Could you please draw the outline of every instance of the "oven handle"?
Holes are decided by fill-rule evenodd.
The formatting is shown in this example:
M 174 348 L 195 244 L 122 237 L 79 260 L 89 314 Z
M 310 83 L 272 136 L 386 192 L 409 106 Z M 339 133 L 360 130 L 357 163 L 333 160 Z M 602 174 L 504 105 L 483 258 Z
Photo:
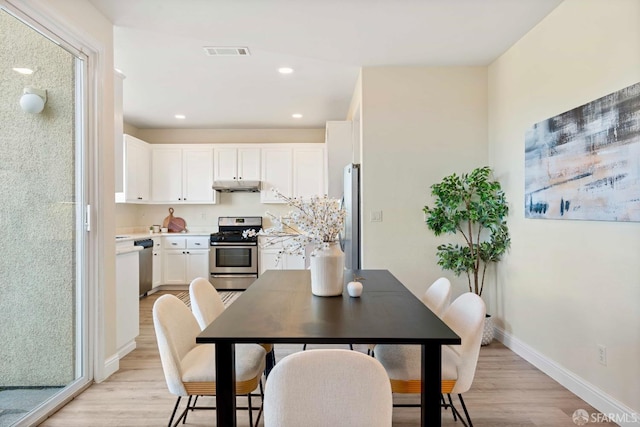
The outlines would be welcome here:
M 240 277 L 238 278 L 247 277 L 258 277 L 258 275 L 256 274 L 222 274 L 210 273 L 211 277 L 218 278 L 229 278 Z
M 247 242 L 248 243 L 228 242 L 211 242 L 210 245 L 213 246 L 232 246 L 242 248 L 250 247 L 254 247 L 257 246 L 257 243 Z

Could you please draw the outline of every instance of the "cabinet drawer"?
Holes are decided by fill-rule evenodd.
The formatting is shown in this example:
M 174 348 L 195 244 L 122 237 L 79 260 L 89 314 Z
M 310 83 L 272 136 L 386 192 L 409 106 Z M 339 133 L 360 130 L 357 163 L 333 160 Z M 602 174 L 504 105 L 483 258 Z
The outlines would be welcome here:
M 178 237 L 174 237 L 165 237 L 164 240 L 165 240 L 164 249 L 185 249 L 186 247 L 186 238 L 182 236 Z
M 210 243 L 210 238 L 206 236 L 195 236 L 191 237 L 186 237 L 186 247 L 189 249 L 209 249 Z

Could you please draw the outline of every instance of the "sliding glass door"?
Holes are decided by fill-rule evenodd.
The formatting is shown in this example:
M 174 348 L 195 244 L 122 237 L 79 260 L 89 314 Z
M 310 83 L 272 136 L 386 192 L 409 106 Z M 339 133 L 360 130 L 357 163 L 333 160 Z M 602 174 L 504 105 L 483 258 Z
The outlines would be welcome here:
M 85 95 L 86 57 L 50 34 L 44 35 L 0 0 L 0 188 L 0 362 L 0 426 L 29 425 L 72 393 L 89 382 L 87 330 L 86 251 L 87 226 L 85 222 L 86 178 L 85 167 Z

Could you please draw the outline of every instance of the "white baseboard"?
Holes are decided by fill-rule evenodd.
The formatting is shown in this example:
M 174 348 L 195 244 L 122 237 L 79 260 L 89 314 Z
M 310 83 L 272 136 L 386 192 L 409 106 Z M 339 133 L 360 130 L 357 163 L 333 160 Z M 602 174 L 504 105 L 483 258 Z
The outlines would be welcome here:
M 104 366 L 101 378 L 95 378 L 95 382 L 101 382 L 107 379 L 111 375 L 119 370 L 119 361 L 120 357 L 116 353 L 110 357 L 104 362 Z
M 128 343 L 122 346 L 118 351 L 117 355 L 120 360 L 136 348 L 136 344 L 135 340 L 133 340 Z
M 607 414 L 612 421 L 623 427 L 638 427 L 640 423 L 640 415 L 625 405 L 608 395 L 604 392 L 542 354 L 527 344 L 497 326 L 495 330 L 496 339 L 502 342 L 505 346 L 540 370 L 599 411 L 603 414 Z

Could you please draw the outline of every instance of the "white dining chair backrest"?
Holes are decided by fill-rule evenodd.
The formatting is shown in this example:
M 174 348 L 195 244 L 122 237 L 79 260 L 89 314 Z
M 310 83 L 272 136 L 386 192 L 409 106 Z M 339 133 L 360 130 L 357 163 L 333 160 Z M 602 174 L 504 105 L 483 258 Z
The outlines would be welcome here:
M 438 316 L 441 317 L 443 313 L 448 307 L 450 303 L 451 293 L 451 283 L 447 278 L 441 277 L 432 284 L 423 295 L 422 300 L 425 305 Z
M 392 422 L 392 394 L 389 379 L 384 368 L 377 360 L 362 353 L 340 349 L 320 349 L 294 353 L 282 359 L 271 372 L 266 383 L 264 406 L 265 427 L 296 427 L 345 426 L 390 427 Z
M 190 300 L 193 313 L 199 325 L 201 330 L 203 330 L 224 311 L 225 307 L 221 298 L 214 286 L 206 278 L 196 278 L 191 283 L 189 288 Z
M 443 315 L 442 319 L 461 339 L 461 345 L 447 346 L 451 351 L 443 349 L 443 359 L 450 357 L 457 357 L 457 380 L 452 392 L 456 394 L 464 393 L 471 387 L 475 374 L 483 331 L 486 309 L 483 299 L 474 293 L 468 292 L 457 297 Z M 456 355 L 451 355 L 452 351 Z
M 188 395 L 182 381 L 182 374 L 180 362 L 196 345 L 196 338 L 201 331 L 193 315 L 187 306 L 179 299 L 173 295 L 162 295 L 153 305 L 153 319 L 160 356 L 168 388 L 171 393 L 178 396 L 184 396 Z

